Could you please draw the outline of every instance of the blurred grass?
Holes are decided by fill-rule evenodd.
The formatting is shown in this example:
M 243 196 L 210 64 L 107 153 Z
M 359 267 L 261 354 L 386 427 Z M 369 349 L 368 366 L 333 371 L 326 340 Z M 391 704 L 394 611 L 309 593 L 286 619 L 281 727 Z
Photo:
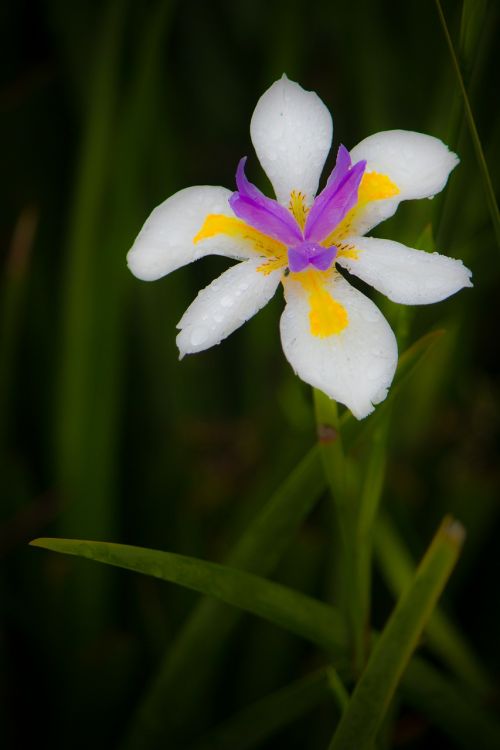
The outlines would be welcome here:
M 496 678 L 500 669 L 500 608 L 497 596 L 499 360 L 495 339 L 499 275 L 495 239 L 456 82 L 434 3 L 348 2 L 230 4 L 224 0 L 135 4 L 49 1 L 36 4 L 6 2 L 0 12 L 3 56 L 0 85 L 3 172 L 0 361 L 1 618 L 0 739 L 6 747 L 28 747 L 35 731 L 39 747 L 64 748 L 70 730 L 73 748 L 115 746 L 128 716 L 140 702 L 166 649 L 174 644 L 195 603 L 195 595 L 80 563 L 36 555 L 25 543 L 38 534 L 73 535 L 157 547 L 216 561 L 225 558 L 228 548 L 315 439 L 311 393 L 292 374 L 280 350 L 277 323 L 283 301 L 278 298 L 222 346 L 179 363 L 175 348 L 175 324 L 197 291 L 225 266 L 221 259 L 207 259 L 153 285 L 142 284 L 127 275 L 124 255 L 149 211 L 172 192 L 192 183 L 233 185 L 235 164 L 247 152 L 252 176 L 260 174 L 247 130 L 256 99 L 282 71 L 318 92 L 334 114 L 335 142 L 350 146 L 373 131 L 402 127 L 432 133 L 459 152 L 461 163 L 443 196 L 406 206 L 374 233 L 417 245 L 430 224 L 438 251 L 462 258 L 473 269 L 475 287 L 439 305 L 415 309 L 403 322 L 397 307 L 376 299 L 410 344 L 430 330 L 447 329 L 398 396 L 392 411 L 383 502 L 413 560 L 418 558 L 442 515 L 451 511 L 468 529 L 467 544 L 444 601 L 447 616 Z M 245 617 L 220 644 L 210 697 L 199 709 L 197 729 L 200 733 L 307 674 L 322 661 L 314 646 L 294 646 L 269 625 L 257 626 Z M 496 2 L 442 3 L 460 64 L 482 148 L 497 189 L 500 124 L 496 104 L 494 34 L 499 12 Z M 474 747 L 475 705 L 445 673 L 431 676 L 416 664 L 412 687 L 404 687 L 390 734 L 398 747 Z M 324 501 L 309 519 L 275 573 L 277 579 L 317 597 L 338 584 L 331 570 L 333 538 Z M 331 706 L 319 706 L 257 747 L 327 747 L 331 732 Z M 378 573 L 373 580 L 373 623 L 382 626 L 392 606 L 390 587 Z M 450 712 L 446 738 L 422 708 L 432 683 L 436 700 Z M 351 426 L 345 423 L 346 443 L 363 466 L 369 441 L 350 442 Z

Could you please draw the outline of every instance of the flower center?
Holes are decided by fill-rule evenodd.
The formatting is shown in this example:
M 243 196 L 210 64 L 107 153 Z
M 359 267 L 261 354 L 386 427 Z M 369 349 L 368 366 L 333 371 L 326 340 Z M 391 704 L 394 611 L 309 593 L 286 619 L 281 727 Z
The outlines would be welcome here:
M 304 241 L 296 245 L 288 247 L 288 265 L 291 272 L 299 272 L 310 266 L 322 271 L 328 270 L 331 266 L 337 254 L 337 248 L 334 246 L 325 247 L 319 243 Z

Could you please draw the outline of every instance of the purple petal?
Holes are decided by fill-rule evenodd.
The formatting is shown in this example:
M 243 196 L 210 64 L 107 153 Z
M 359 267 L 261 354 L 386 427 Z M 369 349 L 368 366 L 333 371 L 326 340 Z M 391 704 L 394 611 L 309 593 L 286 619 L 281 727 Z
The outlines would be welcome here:
M 288 266 L 291 272 L 298 272 L 304 270 L 309 264 L 320 270 L 327 270 L 332 264 L 337 252 L 336 246 L 324 247 L 315 243 L 310 243 L 304 242 L 299 245 L 288 248 Z
M 324 247 L 318 244 L 317 251 L 310 256 L 310 263 L 319 270 L 326 271 L 332 264 L 337 252 L 336 246 Z
M 288 248 L 288 266 L 291 272 L 299 272 L 305 269 L 309 264 L 309 259 L 307 255 L 302 252 L 300 246 L 296 247 L 292 247 Z
M 246 177 L 244 171 L 246 156 L 239 163 L 236 175 L 236 180 L 238 191 L 234 193 L 229 200 L 230 205 L 236 215 L 248 224 L 269 236 L 288 245 L 302 241 L 302 233 L 292 214 L 283 206 L 276 201 L 267 197 L 254 185 Z
M 351 167 L 351 158 L 349 152 L 342 143 L 339 147 L 335 166 L 327 180 L 326 188 L 330 187 L 334 183 L 338 185 L 342 179 Z
M 357 202 L 358 190 L 366 165 L 366 161 L 360 161 L 342 174 L 342 169 L 335 168 L 325 188 L 320 195 L 316 198 L 307 218 L 304 234 L 306 241 L 318 242 L 326 238 L 340 222 L 348 212 Z

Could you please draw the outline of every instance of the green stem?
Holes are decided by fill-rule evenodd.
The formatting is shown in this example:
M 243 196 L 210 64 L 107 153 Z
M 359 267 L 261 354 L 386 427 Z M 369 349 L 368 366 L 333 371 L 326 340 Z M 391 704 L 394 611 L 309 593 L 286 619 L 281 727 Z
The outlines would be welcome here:
M 351 489 L 347 463 L 343 447 L 337 403 L 318 390 L 314 389 L 315 412 L 317 425 L 317 432 L 323 466 L 335 508 L 341 540 L 340 561 L 339 566 L 342 573 L 340 602 L 346 624 L 351 635 L 351 644 L 354 670 L 358 672 L 362 667 L 364 661 L 365 645 L 365 624 L 361 605 L 358 570 L 357 569 L 358 559 L 356 551 L 356 510 Z
M 357 578 L 357 589 L 359 593 L 359 600 L 361 629 L 357 634 L 359 639 L 357 646 L 358 653 L 362 656 L 363 666 L 368 655 L 371 600 L 371 576 L 373 549 L 373 532 L 384 484 L 386 465 L 386 447 L 390 413 L 388 412 L 385 419 L 374 430 L 367 463 L 364 482 L 357 510 L 356 527 L 356 536 L 354 546 L 354 553 L 356 557 L 355 571 Z

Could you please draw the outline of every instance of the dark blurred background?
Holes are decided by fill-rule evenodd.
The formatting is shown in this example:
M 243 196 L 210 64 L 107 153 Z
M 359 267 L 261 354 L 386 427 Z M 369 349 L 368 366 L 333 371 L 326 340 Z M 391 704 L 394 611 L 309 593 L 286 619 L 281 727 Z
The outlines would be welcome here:
M 480 173 L 465 121 L 458 87 L 434 2 L 253 0 L 248 3 L 197 0 L 113 1 L 20 0 L 1 4 L 1 171 L 0 486 L 1 696 L 0 735 L 4 748 L 116 747 L 129 718 L 198 597 L 168 584 L 28 548 L 35 536 L 71 536 L 147 546 L 217 560 L 315 439 L 311 390 L 294 377 L 280 349 L 278 326 L 282 294 L 221 346 L 178 362 L 174 326 L 197 292 L 228 265 L 222 258 L 207 258 L 152 285 L 137 281 L 125 268 L 125 255 L 151 209 L 171 194 L 189 184 L 233 185 L 238 158 L 249 154 L 248 174 L 264 189 L 269 189 L 251 147 L 248 124 L 258 97 L 282 72 L 318 93 L 334 115 L 334 143 L 351 147 L 368 134 L 396 127 L 440 136 L 462 159 L 443 196 L 409 205 L 374 233 L 460 258 L 474 271 L 474 287 L 441 304 L 409 311 L 403 319 L 396 306 L 376 298 L 407 346 L 430 329 L 446 328 L 445 336 L 400 394 L 394 412 L 384 504 L 415 557 L 421 555 L 444 512 L 458 515 L 469 532 L 464 554 L 447 591 L 446 607 L 495 678 L 499 670 L 500 607 L 498 598 L 499 258 Z M 305 674 L 320 658 L 311 646 L 247 615 L 218 650 L 210 691 L 191 705 L 179 739 L 163 747 L 181 747 L 237 709 Z M 497 70 L 494 46 L 498 4 L 444 2 L 488 163 L 492 170 L 500 158 Z M 326 592 L 330 543 L 321 503 L 280 565 L 276 578 L 320 598 Z M 324 748 L 332 731 L 328 711 L 319 708 L 259 747 Z M 416 712 L 403 706 L 395 725 L 394 746 L 408 748 L 456 747 Z M 384 623 L 393 603 L 380 572 L 376 573 L 374 623 Z

